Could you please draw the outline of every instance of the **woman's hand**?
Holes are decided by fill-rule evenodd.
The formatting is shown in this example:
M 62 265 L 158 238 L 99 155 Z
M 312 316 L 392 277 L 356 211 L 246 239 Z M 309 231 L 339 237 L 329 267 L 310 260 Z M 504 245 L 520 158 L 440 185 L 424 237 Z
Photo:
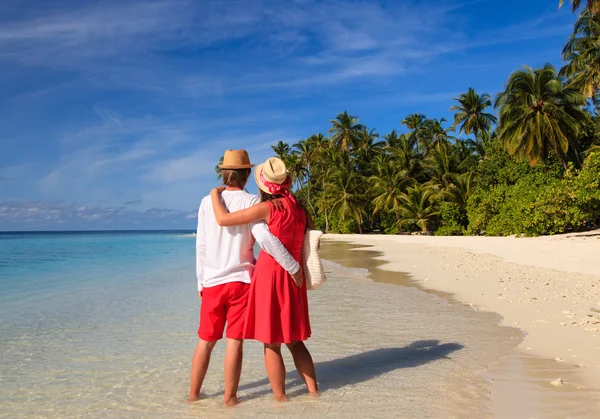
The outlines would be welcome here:
M 301 287 L 304 283 L 304 275 L 302 267 L 300 265 L 300 268 L 295 274 L 291 275 L 294 281 L 298 287 Z
M 212 189 L 211 191 L 211 195 L 213 194 L 217 194 L 217 195 L 222 193 L 225 189 L 225 187 L 223 186 L 219 186 L 217 187 Z

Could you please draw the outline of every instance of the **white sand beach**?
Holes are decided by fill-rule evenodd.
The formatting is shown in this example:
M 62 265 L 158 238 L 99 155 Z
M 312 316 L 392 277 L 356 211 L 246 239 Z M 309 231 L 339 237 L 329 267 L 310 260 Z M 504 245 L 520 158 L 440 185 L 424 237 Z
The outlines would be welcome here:
M 549 386 L 596 392 L 600 389 L 600 274 L 600 231 L 535 238 L 395 236 L 353 235 L 327 235 L 325 240 L 346 241 L 360 248 L 380 252 L 376 258 L 384 262 L 379 268 L 408 274 L 423 287 L 452 294 L 454 299 L 469 305 L 475 310 L 497 312 L 503 317 L 502 325 L 520 328 L 526 334 L 518 349 L 523 354 L 548 360 L 545 369 L 551 372 L 543 377 Z M 515 368 L 510 356 L 501 363 L 500 370 L 490 372 L 491 379 L 502 383 L 503 370 Z

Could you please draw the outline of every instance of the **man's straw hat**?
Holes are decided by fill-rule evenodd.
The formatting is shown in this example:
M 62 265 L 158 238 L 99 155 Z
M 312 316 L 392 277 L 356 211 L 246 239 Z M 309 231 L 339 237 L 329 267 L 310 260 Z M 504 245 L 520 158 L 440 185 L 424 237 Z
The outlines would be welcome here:
M 289 175 L 284 162 L 280 159 L 276 157 L 270 157 L 265 163 L 257 165 L 254 173 L 254 177 L 258 187 L 263 191 L 272 195 L 270 188 L 265 183 L 265 181 L 278 185 L 282 185 L 288 181 Z
M 233 169 L 231 170 L 240 169 L 248 169 L 254 167 L 250 162 L 249 156 L 246 150 L 226 150 L 224 154 L 223 163 L 219 165 L 219 168 L 224 169 Z

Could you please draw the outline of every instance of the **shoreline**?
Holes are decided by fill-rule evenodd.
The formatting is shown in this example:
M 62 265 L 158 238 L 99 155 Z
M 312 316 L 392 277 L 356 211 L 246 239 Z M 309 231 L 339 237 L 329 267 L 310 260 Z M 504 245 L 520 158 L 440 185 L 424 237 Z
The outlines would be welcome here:
M 519 328 L 524 332 L 523 340 L 516 348 L 527 355 L 553 360 L 558 371 L 567 369 L 572 371 L 560 386 L 593 390 L 600 389 L 600 361 L 596 358 L 600 344 L 600 265 L 594 261 L 600 253 L 600 231 L 536 238 L 492 237 L 377 236 L 369 235 L 325 235 L 323 240 L 352 243 L 357 249 L 377 251 L 382 255 L 375 258 L 386 263 L 377 265 L 380 269 L 407 274 L 423 288 L 435 290 L 452 295 L 452 299 L 470 306 L 475 310 L 483 310 L 498 313 L 502 318 L 501 325 Z

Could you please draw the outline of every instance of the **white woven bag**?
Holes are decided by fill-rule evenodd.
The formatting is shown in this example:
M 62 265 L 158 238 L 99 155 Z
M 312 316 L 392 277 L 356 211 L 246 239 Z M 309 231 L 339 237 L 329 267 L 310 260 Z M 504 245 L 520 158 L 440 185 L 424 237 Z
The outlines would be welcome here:
M 308 290 L 315 290 L 320 288 L 325 283 L 326 279 L 325 275 L 318 252 L 320 240 L 323 233 L 318 230 L 307 230 L 304 237 L 302 252 L 302 258 L 303 268 L 306 285 Z

